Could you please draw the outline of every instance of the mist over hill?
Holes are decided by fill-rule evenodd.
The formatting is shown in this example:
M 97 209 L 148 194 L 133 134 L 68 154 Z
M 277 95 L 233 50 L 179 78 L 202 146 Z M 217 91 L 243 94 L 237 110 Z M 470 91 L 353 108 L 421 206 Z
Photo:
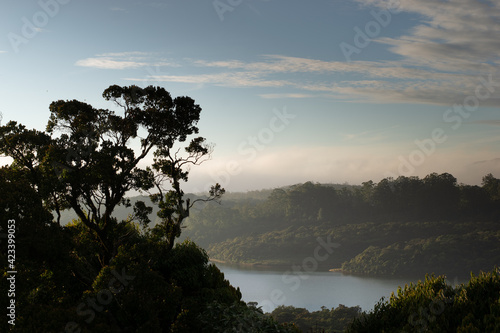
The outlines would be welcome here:
M 302 265 L 305 259 L 313 254 L 319 243 L 328 242 L 340 245 L 328 258 L 318 263 L 318 269 L 341 269 L 345 272 L 361 274 L 391 276 L 400 275 L 423 276 L 427 273 L 467 276 L 472 272 L 489 271 L 500 262 L 500 223 L 499 219 L 500 181 L 491 175 L 484 176 L 482 187 L 459 184 L 451 174 L 445 174 L 431 174 L 422 179 L 415 177 L 388 178 L 376 183 L 368 181 L 359 186 L 315 184 L 311 182 L 273 190 L 267 198 L 262 200 L 240 196 L 237 200 L 225 199 L 221 205 L 211 203 L 202 207 L 191 215 L 182 236 L 190 238 L 207 250 L 211 258 L 228 263 L 279 266 L 288 268 L 294 265 Z
M 389 178 L 376 183 L 368 181 L 361 185 L 305 183 L 292 185 L 280 188 L 246 192 L 226 193 L 221 202 L 198 203 L 192 208 L 190 216 L 186 221 L 180 239 L 191 239 L 208 251 L 211 259 L 236 264 L 269 265 L 284 267 L 300 263 L 312 254 L 320 239 L 338 244 L 335 253 L 320 263 L 318 269 L 325 270 L 335 268 L 351 273 L 388 276 L 399 275 L 422 275 L 431 273 L 467 276 L 471 271 L 477 273 L 482 270 L 491 270 L 500 260 L 500 224 L 499 219 L 500 181 L 491 175 L 485 176 L 482 186 L 459 185 L 453 175 L 446 174 L 431 174 L 424 178 L 410 177 Z M 137 196 L 129 198 L 132 205 L 139 200 L 154 208 L 150 215 L 151 225 L 161 222 L 156 214 L 158 209 L 147 196 Z M 113 214 L 118 220 L 127 219 L 133 208 L 119 206 Z M 77 216 L 66 210 L 61 221 L 69 221 Z M 204 198 L 203 194 L 189 194 L 185 197 L 193 200 Z
M 136 202 L 143 201 L 148 206 L 153 208 L 153 210 L 149 217 L 151 221 L 151 225 L 156 225 L 160 220 L 157 215 L 159 210 L 157 206 L 153 204 L 149 196 L 148 195 L 127 196 L 132 207 L 119 206 L 114 210 L 113 215 L 118 221 L 125 220 L 131 215 L 133 214 L 133 207 Z M 257 202 L 266 200 L 275 189 L 263 189 L 261 190 L 243 192 L 226 192 L 223 197 L 221 205 L 242 201 L 252 201 Z M 69 209 L 61 211 L 61 224 L 66 225 L 74 219 L 78 219 L 76 214 L 72 209 Z M 187 193 L 184 198 L 193 201 L 197 199 L 202 199 L 207 197 L 208 193 Z M 358 185 L 340 184 L 322 184 L 322 186 L 330 187 L 338 189 L 345 188 L 355 188 L 360 186 Z M 202 203 L 198 203 L 192 207 L 195 212 L 203 208 L 206 204 Z M 293 185 L 286 186 L 278 188 L 285 190 L 301 184 L 295 184 Z

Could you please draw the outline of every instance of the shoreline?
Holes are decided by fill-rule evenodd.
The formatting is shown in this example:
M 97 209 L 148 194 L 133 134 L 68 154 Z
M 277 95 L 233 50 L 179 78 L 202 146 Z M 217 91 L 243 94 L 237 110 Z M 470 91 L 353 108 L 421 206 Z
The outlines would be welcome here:
M 240 267 L 246 269 L 266 270 L 270 270 L 285 271 L 290 269 L 293 264 L 289 264 L 253 263 L 240 263 L 230 262 L 218 259 L 213 258 L 209 258 L 209 262 L 235 267 Z M 323 269 L 316 270 L 316 272 L 325 272 L 340 273 L 347 276 L 355 276 L 365 278 L 392 279 L 414 279 L 415 275 L 408 274 L 394 275 L 366 274 L 354 272 L 340 268 L 331 268 L 323 267 Z M 461 280 L 468 280 L 471 276 L 454 275 L 450 275 Z M 425 281 L 425 275 L 433 275 L 431 274 L 424 274 L 417 280 L 421 281 Z M 443 274 L 437 274 L 436 276 L 446 275 L 447 280 L 450 280 L 450 276 Z
M 213 258 L 209 258 L 209 262 L 217 263 L 230 266 L 242 266 L 246 267 L 263 268 L 285 268 L 289 266 L 290 265 L 285 264 L 257 263 L 252 263 L 230 262 L 217 259 Z
M 271 269 L 289 269 L 294 265 L 291 263 L 252 263 L 230 262 L 218 259 L 213 258 L 209 258 L 209 262 L 216 263 L 229 266 L 240 267 L 254 268 Z M 336 268 L 330 269 L 325 266 L 317 270 L 323 272 L 339 272 L 345 274 L 352 275 L 350 272 L 346 271 L 341 268 Z

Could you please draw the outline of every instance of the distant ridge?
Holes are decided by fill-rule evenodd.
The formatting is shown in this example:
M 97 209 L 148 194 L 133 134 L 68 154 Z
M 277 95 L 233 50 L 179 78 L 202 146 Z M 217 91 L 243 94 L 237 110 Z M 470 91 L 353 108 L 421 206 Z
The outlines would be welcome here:
M 295 187 L 301 186 L 307 183 L 311 183 L 327 187 L 332 187 L 336 189 L 347 188 L 356 188 L 360 185 L 339 184 L 327 183 L 325 184 L 310 182 L 293 184 L 271 189 L 254 190 L 245 192 L 226 192 L 222 198 L 222 205 L 225 201 L 258 200 L 266 200 L 273 191 L 277 189 L 288 190 Z M 118 206 L 113 213 L 113 217 L 117 218 L 119 221 L 126 220 L 129 214 L 133 214 L 133 205 L 138 201 L 143 201 L 148 206 L 153 207 L 153 212 L 148 216 L 152 222 L 150 226 L 156 225 L 159 221 L 159 218 L 157 217 L 158 207 L 152 203 L 148 195 L 139 195 L 137 196 L 127 197 L 131 201 L 132 206 L 128 208 L 124 206 Z M 76 214 L 73 210 L 65 210 L 61 212 L 61 224 L 65 225 L 78 218 Z M 204 197 L 207 194 L 201 193 L 188 193 L 185 198 L 191 198 L 191 200 Z M 199 206 L 195 205 L 192 210 L 201 209 L 202 205 L 201 203 Z

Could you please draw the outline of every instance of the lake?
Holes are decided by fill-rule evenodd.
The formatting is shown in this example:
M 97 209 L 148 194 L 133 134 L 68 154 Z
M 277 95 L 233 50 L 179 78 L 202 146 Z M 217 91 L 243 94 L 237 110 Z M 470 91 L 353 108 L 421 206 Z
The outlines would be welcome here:
M 245 302 L 257 302 L 264 312 L 270 312 L 280 305 L 292 305 L 314 311 L 320 310 L 322 305 L 330 309 L 341 304 L 349 307 L 359 305 L 364 311 L 371 310 L 382 297 L 390 298 L 391 292 L 396 292 L 398 287 L 420 280 L 424 280 L 425 276 L 417 277 L 413 279 L 379 278 L 346 275 L 340 272 L 295 272 L 291 269 L 286 271 L 255 269 L 216 263 L 217 267 L 224 273 L 226 279 L 235 287 L 239 287 Z M 453 286 L 466 281 L 455 278 L 447 282 Z

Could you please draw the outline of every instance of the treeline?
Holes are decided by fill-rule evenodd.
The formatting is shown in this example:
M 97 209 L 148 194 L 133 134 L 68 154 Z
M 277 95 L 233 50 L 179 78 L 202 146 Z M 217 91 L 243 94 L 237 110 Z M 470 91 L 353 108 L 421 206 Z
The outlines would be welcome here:
M 329 309 L 323 306 L 320 311 L 313 311 L 311 312 L 304 308 L 296 308 L 292 306 L 279 306 L 271 313 L 272 317 L 280 323 L 284 324 L 286 323 L 293 324 L 304 333 L 317 332 L 339 333 L 344 332 L 353 321 L 361 315 L 361 310 L 360 306 L 350 307 L 341 304 L 336 308 Z
M 307 221 L 317 225 L 323 223 L 330 225 L 364 222 L 409 221 L 461 220 L 472 219 L 488 220 L 498 218 L 500 211 L 500 180 L 489 174 L 483 177 L 482 186 L 458 184 L 457 179 L 448 173 L 439 174 L 433 173 L 423 178 L 401 176 L 397 178 L 384 178 L 378 184 L 370 180 L 359 186 L 337 186 L 317 184 L 310 182 L 292 186 L 286 189 L 274 189 L 265 200 L 243 197 L 238 200 L 225 200 L 222 208 L 211 205 L 207 207 L 190 222 L 205 225 L 209 225 L 229 230 L 236 224 L 241 224 L 252 219 L 271 220 L 275 223 L 282 222 L 287 225 Z
M 320 263 L 324 268 L 340 268 L 355 273 L 378 275 L 411 275 L 429 272 L 468 275 L 470 271 L 490 270 L 500 259 L 500 224 L 498 220 L 500 205 L 500 181 L 490 174 L 485 176 L 481 186 L 458 184 L 456 178 L 447 173 L 439 174 L 434 173 L 423 178 L 413 177 L 386 178 L 377 183 L 369 181 L 359 186 L 337 186 L 308 183 L 273 190 L 265 200 L 255 195 L 250 199 L 222 200 L 222 204 L 207 204 L 189 218 L 185 234 L 206 249 L 212 258 L 234 263 L 285 265 L 298 263 L 311 254 L 318 243 L 318 237 L 325 239 L 329 238 L 341 246 L 328 259 Z
M 362 186 L 344 187 L 339 190 L 332 186 L 309 183 L 294 186 L 287 190 L 277 189 L 272 192 L 265 205 L 260 208 L 269 215 L 275 217 L 285 217 L 289 219 L 312 220 L 324 221 L 334 224 L 371 220 L 376 221 L 384 221 L 391 219 L 400 221 L 433 220 L 473 218 L 489 218 L 496 217 L 500 211 L 500 179 L 495 179 L 491 173 L 483 177 L 482 186 L 475 186 L 456 183 L 457 179 L 448 173 L 439 174 L 433 173 L 423 178 L 401 176 L 397 178 L 386 178 L 377 183 L 371 181 L 363 182 Z

